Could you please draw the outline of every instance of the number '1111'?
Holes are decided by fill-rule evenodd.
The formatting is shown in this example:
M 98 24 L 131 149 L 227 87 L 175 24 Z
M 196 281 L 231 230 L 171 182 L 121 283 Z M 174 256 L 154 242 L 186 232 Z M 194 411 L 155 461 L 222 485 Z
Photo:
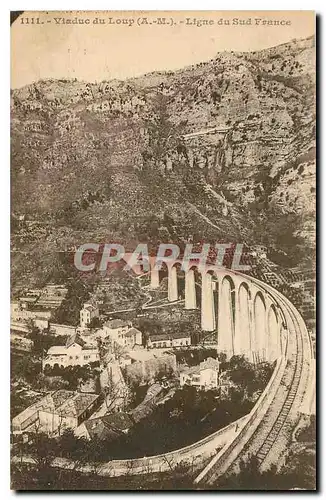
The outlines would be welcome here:
M 33 18 L 27 18 L 22 17 L 20 20 L 21 24 L 43 24 L 37 16 L 37 18 L 31 17 Z

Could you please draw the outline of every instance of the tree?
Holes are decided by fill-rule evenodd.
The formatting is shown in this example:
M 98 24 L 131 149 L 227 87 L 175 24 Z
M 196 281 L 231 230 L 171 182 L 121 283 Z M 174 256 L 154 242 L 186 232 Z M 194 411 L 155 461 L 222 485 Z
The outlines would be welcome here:
M 33 459 L 37 466 L 39 471 L 45 470 L 49 469 L 54 459 L 57 455 L 58 451 L 57 443 L 54 438 L 49 438 L 46 433 L 40 432 L 34 434 L 32 439 L 26 446 L 26 451 Z
M 92 318 L 88 325 L 88 328 L 93 329 L 100 328 L 102 327 L 102 323 L 98 317 L 93 317 L 95 318 Z
M 245 386 L 255 378 L 255 374 L 253 365 L 248 361 L 246 360 L 244 356 L 234 355 L 230 360 L 228 370 L 230 379 L 236 384 L 240 386 Z
M 25 355 L 27 356 L 17 358 L 12 362 L 11 367 L 11 377 L 13 381 L 20 378 L 24 379 L 27 383 L 33 383 L 37 377 L 41 372 L 41 365 L 40 361 L 36 360 L 29 355 Z
M 80 314 L 80 310 L 84 304 L 88 299 L 91 288 L 89 284 L 82 281 L 76 277 L 76 279 L 72 280 L 67 286 L 68 290 L 66 295 L 60 306 L 53 314 L 52 321 L 61 324 L 66 324 L 75 326 L 79 324 Z

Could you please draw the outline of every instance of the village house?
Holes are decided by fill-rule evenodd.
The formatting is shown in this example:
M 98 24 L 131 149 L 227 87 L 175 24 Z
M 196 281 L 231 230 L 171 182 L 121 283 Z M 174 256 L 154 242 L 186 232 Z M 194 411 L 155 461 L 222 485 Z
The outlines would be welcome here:
M 101 400 L 99 395 L 93 394 L 82 393 L 64 390 L 58 390 L 48 394 L 36 403 L 27 408 L 12 419 L 12 433 L 19 434 L 26 432 L 44 432 L 48 434 L 59 433 L 66 429 L 75 429 L 97 409 Z
M 66 287 L 62 285 L 56 285 L 49 283 L 41 290 L 41 294 L 38 300 L 37 304 L 41 307 L 52 310 L 56 310 L 61 304 L 66 296 L 68 291 Z
M 118 412 L 112 414 L 90 419 L 81 424 L 77 430 L 76 428 L 75 434 L 79 437 L 84 437 L 89 440 L 96 438 L 101 440 L 112 441 L 123 434 L 127 434 L 130 428 L 135 424 L 127 413 L 122 412 Z
M 48 367 L 53 367 L 56 365 L 59 367 L 64 368 L 68 366 L 81 366 L 86 365 L 92 362 L 99 362 L 100 358 L 98 348 L 93 346 L 88 346 L 84 340 L 80 338 L 79 334 L 75 334 L 68 338 L 65 346 L 53 346 L 48 350 L 47 355 L 42 362 L 42 368 L 43 370 Z
M 103 342 L 111 345 L 115 343 L 119 345 L 127 348 L 131 348 L 137 345 L 142 345 L 142 333 L 137 329 L 133 327 L 129 320 L 127 321 L 119 319 L 115 319 L 105 323 L 100 331 L 97 332 L 97 335 Z
M 142 332 L 136 328 L 132 327 L 125 333 L 125 338 L 123 339 L 125 343 L 124 345 L 131 346 L 138 345 L 142 345 Z
M 31 340 L 23 336 L 18 334 L 11 331 L 10 338 L 10 346 L 13 350 L 20 351 L 31 352 L 33 348 L 34 344 L 35 343 Z
M 85 303 L 83 307 L 80 311 L 80 326 L 83 328 L 88 327 L 88 326 L 92 320 L 92 319 L 100 317 L 99 316 L 99 311 L 98 307 L 90 303 Z
M 153 382 L 157 376 L 171 375 L 176 372 L 177 367 L 176 364 L 176 356 L 168 350 L 158 349 L 135 349 L 127 352 L 120 360 L 120 365 L 124 367 L 125 375 L 128 380 L 142 380 L 142 382 Z
M 127 434 L 134 425 L 150 415 L 156 408 L 159 397 L 162 393 L 162 388 L 160 384 L 156 383 L 150 386 L 143 401 L 128 413 L 121 411 L 90 419 L 85 421 L 75 430 L 75 434 L 79 437 L 84 437 L 90 440 L 94 438 L 107 441 L 112 441 L 118 438 L 123 434 Z
M 38 301 L 40 293 L 39 295 L 38 295 L 30 293 L 31 292 L 26 292 L 24 295 L 19 297 L 19 303 L 21 308 L 24 309 L 29 309 L 34 307 Z
M 28 308 L 29 306 L 27 300 L 21 300 L 17 301 L 13 301 L 11 304 L 11 324 L 13 328 L 19 330 L 19 327 L 25 326 L 28 322 L 32 321 L 35 326 L 42 330 L 48 329 L 49 325 L 49 320 L 51 316 L 51 312 L 44 310 L 29 310 Z
M 78 332 L 78 328 L 75 327 L 71 325 L 60 324 L 52 323 L 50 321 L 49 328 L 49 332 L 51 335 L 64 336 L 71 336 L 77 332 Z
M 103 330 L 105 330 L 106 334 L 111 336 L 114 340 L 118 339 L 120 334 L 120 336 L 124 334 L 132 327 L 132 323 L 128 320 L 125 320 L 118 318 L 107 321 L 103 324 Z
M 190 367 L 186 369 L 180 373 L 180 383 L 181 387 L 188 385 L 200 388 L 201 389 L 213 389 L 219 387 L 219 361 L 210 357 L 206 361 L 201 362 L 199 366 Z
M 188 334 L 180 332 L 176 332 L 172 334 L 150 334 L 147 341 L 147 346 L 150 348 L 159 348 L 180 347 L 185 347 L 191 345 L 191 338 Z

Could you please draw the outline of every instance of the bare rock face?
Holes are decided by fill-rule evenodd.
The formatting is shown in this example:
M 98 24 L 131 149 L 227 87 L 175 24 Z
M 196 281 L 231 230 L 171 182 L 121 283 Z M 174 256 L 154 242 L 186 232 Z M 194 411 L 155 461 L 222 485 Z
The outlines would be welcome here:
M 220 53 L 212 60 L 179 70 L 149 74 L 123 82 L 111 81 L 94 84 L 71 80 L 43 81 L 12 91 L 12 178 L 13 186 L 12 207 L 15 217 L 22 214 L 48 224 L 50 219 L 55 234 L 61 226 L 68 227 L 69 241 L 91 237 L 112 237 L 138 240 L 146 234 L 147 239 L 176 238 L 176 233 L 185 241 L 194 234 L 198 237 L 255 239 L 257 222 L 267 226 L 277 219 L 298 216 L 300 224 L 287 230 L 300 234 L 309 245 L 313 238 L 312 224 L 315 201 L 315 124 L 314 39 L 308 38 L 253 53 Z M 26 237 L 20 234 L 15 244 L 26 244 Z

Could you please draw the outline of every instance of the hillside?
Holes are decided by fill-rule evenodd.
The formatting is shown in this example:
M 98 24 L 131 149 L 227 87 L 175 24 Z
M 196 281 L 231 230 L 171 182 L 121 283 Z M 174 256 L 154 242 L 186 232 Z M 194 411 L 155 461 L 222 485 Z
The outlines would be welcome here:
M 314 39 L 307 38 L 253 53 L 220 53 L 212 60 L 179 70 L 155 73 L 124 81 L 105 81 L 98 84 L 66 80 L 45 80 L 11 92 L 12 138 L 12 219 L 13 279 L 31 279 L 28 268 L 39 268 L 39 276 L 51 271 L 51 254 L 88 241 L 119 241 L 132 247 L 135 241 L 149 241 L 154 244 L 163 241 L 233 241 L 267 245 L 288 254 L 293 265 L 303 264 L 314 244 L 315 192 L 315 74 Z M 24 261 L 20 259 L 21 251 L 26 253 Z

